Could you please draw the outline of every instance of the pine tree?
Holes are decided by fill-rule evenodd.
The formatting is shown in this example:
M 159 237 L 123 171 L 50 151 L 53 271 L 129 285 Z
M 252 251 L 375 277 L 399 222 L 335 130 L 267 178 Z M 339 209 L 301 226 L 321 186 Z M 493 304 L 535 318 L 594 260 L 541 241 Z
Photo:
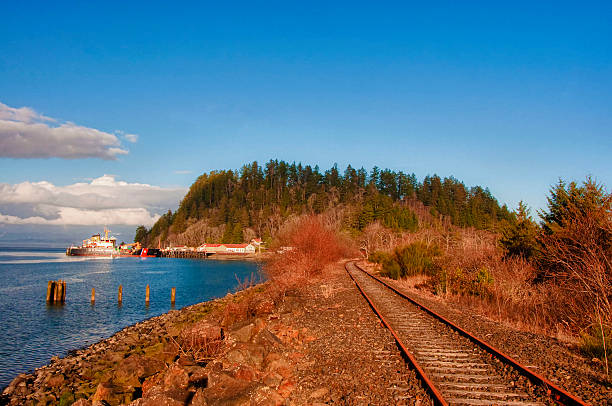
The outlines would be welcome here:
M 529 214 L 529 208 L 521 201 L 515 213 L 516 219 L 514 222 L 506 222 L 502 229 L 501 233 L 500 244 L 504 249 L 507 256 L 520 256 L 530 260 L 537 252 L 537 243 L 536 239 L 539 229 L 536 223 L 534 222 Z

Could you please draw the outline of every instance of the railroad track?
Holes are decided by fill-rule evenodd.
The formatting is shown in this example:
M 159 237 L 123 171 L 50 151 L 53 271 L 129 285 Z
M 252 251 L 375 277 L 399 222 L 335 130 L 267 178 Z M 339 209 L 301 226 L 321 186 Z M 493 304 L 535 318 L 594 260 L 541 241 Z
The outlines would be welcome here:
M 353 262 L 348 262 L 345 267 L 350 276 L 383 323 L 392 333 L 405 358 L 412 364 L 435 403 L 441 405 L 544 405 L 557 403 L 567 405 L 587 405 L 583 401 L 530 370 L 492 346 L 462 329 L 363 269 Z

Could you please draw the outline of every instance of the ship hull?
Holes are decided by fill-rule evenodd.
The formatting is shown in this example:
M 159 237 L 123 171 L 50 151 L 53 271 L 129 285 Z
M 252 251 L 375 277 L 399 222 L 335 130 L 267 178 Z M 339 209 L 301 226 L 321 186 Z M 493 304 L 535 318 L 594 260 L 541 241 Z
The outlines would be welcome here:
M 149 248 L 143 248 L 135 251 L 133 255 L 135 256 L 142 257 L 160 257 L 161 255 L 161 250 L 157 249 Z
M 107 249 L 103 248 L 91 248 L 71 247 L 66 250 L 66 255 L 71 256 L 98 256 L 103 257 L 116 256 L 120 254 L 114 249 L 112 248 Z

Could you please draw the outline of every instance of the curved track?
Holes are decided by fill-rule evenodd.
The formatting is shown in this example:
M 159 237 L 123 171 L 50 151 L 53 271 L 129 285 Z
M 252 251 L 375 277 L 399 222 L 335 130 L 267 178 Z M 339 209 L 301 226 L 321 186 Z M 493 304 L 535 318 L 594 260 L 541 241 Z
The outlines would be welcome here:
M 436 403 L 442 405 L 542 405 L 556 402 L 569 405 L 587 405 L 584 402 L 528 369 L 490 345 L 479 339 L 362 269 L 353 262 L 348 262 L 345 268 L 370 305 L 393 335 L 404 355 L 414 367 Z

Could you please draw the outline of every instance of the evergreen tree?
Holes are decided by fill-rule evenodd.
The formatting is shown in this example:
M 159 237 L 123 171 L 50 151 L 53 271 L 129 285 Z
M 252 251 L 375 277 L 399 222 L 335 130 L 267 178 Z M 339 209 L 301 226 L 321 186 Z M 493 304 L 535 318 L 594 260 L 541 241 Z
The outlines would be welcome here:
M 521 256 L 527 259 L 532 258 L 537 251 L 537 241 L 536 239 L 539 229 L 536 223 L 531 218 L 528 207 L 521 201 L 515 213 L 516 219 L 512 222 L 506 222 L 501 231 L 500 243 L 504 249 L 507 256 Z
M 146 244 L 146 240 L 148 231 L 143 225 L 141 225 L 137 227 L 134 239 L 134 242 L 138 242 L 144 245 Z

